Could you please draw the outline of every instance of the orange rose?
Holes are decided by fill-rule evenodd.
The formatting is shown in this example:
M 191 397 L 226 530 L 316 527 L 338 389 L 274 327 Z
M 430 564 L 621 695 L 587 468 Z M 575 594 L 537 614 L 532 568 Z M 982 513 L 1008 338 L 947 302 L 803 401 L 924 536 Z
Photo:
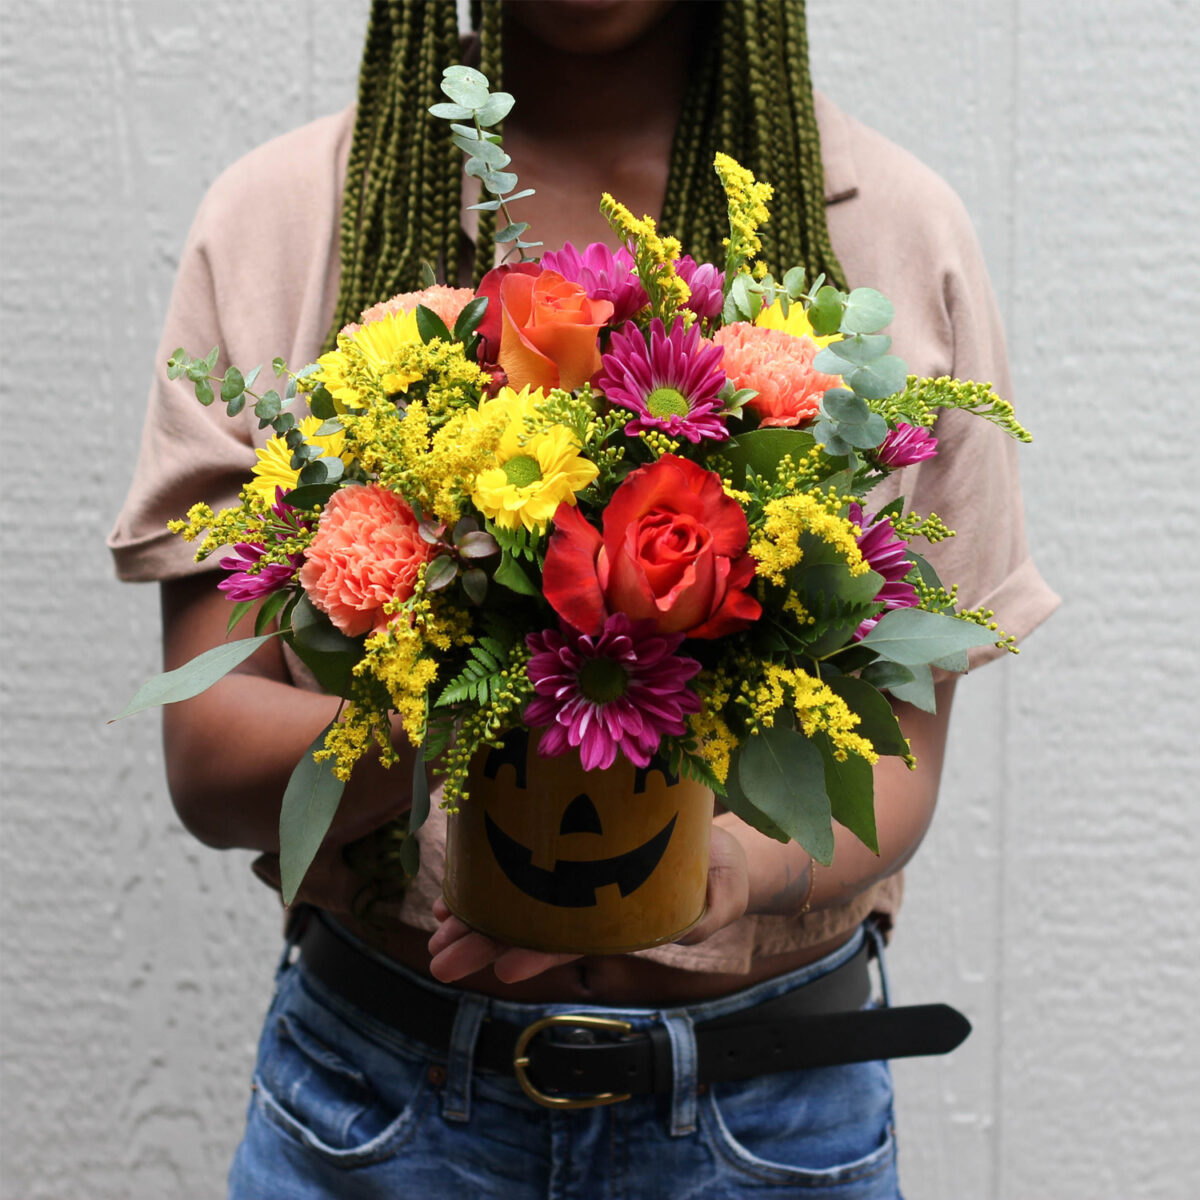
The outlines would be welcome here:
M 527 386 L 548 390 L 552 388 L 576 389 L 588 380 L 601 365 L 597 341 L 599 331 L 612 316 L 614 307 L 610 301 L 591 300 L 581 285 L 565 280 L 561 274 L 547 270 L 536 276 L 513 273 L 502 279 L 499 292 L 502 321 L 499 363 L 514 391 Z

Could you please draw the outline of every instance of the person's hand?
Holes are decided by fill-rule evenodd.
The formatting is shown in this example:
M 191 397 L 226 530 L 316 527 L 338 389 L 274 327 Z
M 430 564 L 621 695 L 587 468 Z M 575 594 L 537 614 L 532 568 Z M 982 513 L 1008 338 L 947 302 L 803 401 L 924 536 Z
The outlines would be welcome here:
M 580 957 L 574 954 L 552 954 L 514 946 L 479 933 L 451 913 L 440 897 L 435 903 L 433 911 L 440 923 L 427 944 L 431 955 L 430 972 L 441 982 L 453 982 L 490 966 L 501 983 L 517 983 Z M 705 913 L 698 924 L 678 941 L 682 944 L 694 944 L 704 940 L 745 913 L 750 891 L 747 859 L 740 842 L 728 830 L 713 826 Z

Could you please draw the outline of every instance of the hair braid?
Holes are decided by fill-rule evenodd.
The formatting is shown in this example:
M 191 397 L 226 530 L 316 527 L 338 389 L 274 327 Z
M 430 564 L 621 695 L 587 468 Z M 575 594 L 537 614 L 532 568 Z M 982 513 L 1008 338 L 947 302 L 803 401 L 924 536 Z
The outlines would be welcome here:
M 704 15 L 692 71 L 672 151 L 662 222 L 697 258 L 723 262 L 726 227 L 725 200 L 711 163 L 718 149 L 731 154 L 776 189 L 771 219 L 762 229 L 764 259 L 775 272 L 800 264 L 810 280 L 820 273 L 844 288 L 844 276 L 832 247 L 825 218 L 824 179 L 808 61 L 804 0 L 723 0 L 722 5 L 696 5 Z M 357 116 L 349 159 L 341 225 L 341 280 L 330 344 L 339 328 L 381 298 L 419 286 L 421 259 L 430 260 L 450 283 L 456 282 L 459 262 L 461 173 L 447 124 L 429 116 L 427 108 L 440 100 L 441 71 L 460 58 L 455 0 L 373 0 L 360 74 Z M 472 23 L 479 32 L 480 67 L 495 89 L 502 83 L 500 0 L 471 0 Z M 475 281 L 492 265 L 496 215 L 481 212 L 475 259 Z

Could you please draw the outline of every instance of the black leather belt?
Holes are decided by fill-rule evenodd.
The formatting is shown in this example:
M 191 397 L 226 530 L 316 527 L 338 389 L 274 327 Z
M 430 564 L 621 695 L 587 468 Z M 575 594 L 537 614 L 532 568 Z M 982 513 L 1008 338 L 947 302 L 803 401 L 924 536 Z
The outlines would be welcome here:
M 834 970 L 775 999 L 695 1026 L 699 1082 L 740 1080 L 778 1071 L 950 1052 L 964 1040 L 972 1028 L 963 1014 L 944 1004 L 863 1010 L 870 993 L 868 941 L 855 955 Z M 663 1024 L 636 1031 L 626 1022 L 583 1012 L 556 1014 L 524 1027 L 488 1018 L 483 1021 L 474 1051 L 474 1067 L 516 1076 L 526 1092 L 539 1103 L 564 1107 L 589 1106 L 672 1089 L 672 1058 L 669 1037 Z M 447 1052 L 458 1004 L 420 985 L 356 948 L 312 910 L 297 939 L 304 967 L 324 986 L 370 1016 L 437 1051 Z

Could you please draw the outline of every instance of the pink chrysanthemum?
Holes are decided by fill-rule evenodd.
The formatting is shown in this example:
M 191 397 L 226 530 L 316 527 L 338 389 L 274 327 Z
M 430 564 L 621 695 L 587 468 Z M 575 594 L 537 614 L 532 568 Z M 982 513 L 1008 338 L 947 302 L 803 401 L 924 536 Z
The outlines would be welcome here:
M 462 310 L 474 297 L 475 293 L 470 289 L 435 285 L 428 288 L 398 294 L 387 300 L 376 304 L 361 314 L 361 323 L 351 323 L 342 328 L 342 334 L 352 336 L 361 326 L 377 321 L 391 314 L 412 312 L 418 305 L 431 309 L 451 331 Z
M 821 398 L 827 390 L 840 384 L 840 377 L 817 372 L 811 364 L 819 349 L 812 339 L 746 323 L 734 323 L 721 328 L 712 339 L 724 350 L 723 368 L 737 388 L 751 388 L 758 393 L 746 406 L 757 413 L 763 426 L 795 426 L 816 416 Z
M 297 573 L 304 560 L 303 553 L 288 554 L 286 562 L 258 565 L 267 551 L 268 541 L 281 542 L 298 536 L 311 529 L 311 524 L 300 517 L 299 510 L 286 503 L 284 488 L 276 486 L 276 503 L 271 508 L 272 518 L 262 514 L 264 542 L 238 542 L 234 547 L 235 553 L 219 560 L 219 567 L 232 573 L 216 585 L 234 602 L 259 600 L 287 585 Z
M 722 312 L 724 301 L 723 291 L 725 275 L 710 263 L 698 263 L 689 255 L 684 255 L 675 264 L 676 273 L 690 287 L 691 295 L 686 307 L 703 320 L 715 319 Z
M 889 432 L 875 453 L 880 465 L 892 469 L 904 468 L 935 457 L 937 453 L 937 440 L 926 428 L 902 423 L 894 430 Z
M 919 598 L 915 589 L 905 578 L 913 566 L 907 555 L 907 543 L 896 534 L 889 518 L 878 520 L 864 512 L 860 505 L 853 503 L 849 506 L 849 517 L 861 530 L 857 543 L 871 570 L 883 576 L 885 582 L 874 599 L 884 604 L 884 611 L 877 616 L 866 620 L 856 629 L 855 640 L 861 639 L 877 624 L 880 617 L 891 610 L 916 606 Z
M 685 685 L 701 668 L 697 661 L 674 653 L 684 639 L 682 634 L 658 635 L 651 621 L 632 622 L 625 613 L 609 615 L 601 632 L 594 636 L 582 634 L 568 626 L 527 635 L 526 644 L 533 654 L 526 668 L 536 694 L 522 715 L 529 727 L 547 727 L 538 745 L 539 754 L 556 757 L 577 746 L 585 771 L 610 767 L 619 752 L 637 766 L 648 766 L 664 735 L 683 735 L 686 715 L 700 710 L 700 698 Z
M 333 494 L 322 513 L 316 534 L 299 575 L 301 584 L 315 605 L 329 616 L 335 627 L 352 637 L 383 628 L 390 619 L 383 606 L 390 600 L 406 600 L 413 592 L 420 567 L 434 555 L 436 549 L 420 537 L 417 519 L 408 504 L 400 497 L 377 484 L 344 487 Z
M 729 437 L 718 396 L 727 378 L 721 367 L 722 350 L 701 338 L 698 325 L 685 330 L 681 318 L 675 321 L 668 335 L 660 319 L 654 318 L 649 328 L 649 343 L 638 329 L 614 331 L 603 359 L 597 383 L 610 402 L 639 414 L 624 427 L 627 434 L 634 437 L 638 432 L 659 429 L 671 436 L 697 443 L 703 438 L 720 441 Z
M 648 303 L 648 297 L 642 284 L 633 272 L 634 259 L 627 249 L 621 248 L 614 252 L 602 243 L 591 243 L 581 253 L 568 241 L 561 250 L 548 252 L 542 256 L 541 267 L 560 273 L 566 280 L 582 285 L 590 300 L 607 300 L 613 304 L 614 312 L 608 324 L 620 325 Z

